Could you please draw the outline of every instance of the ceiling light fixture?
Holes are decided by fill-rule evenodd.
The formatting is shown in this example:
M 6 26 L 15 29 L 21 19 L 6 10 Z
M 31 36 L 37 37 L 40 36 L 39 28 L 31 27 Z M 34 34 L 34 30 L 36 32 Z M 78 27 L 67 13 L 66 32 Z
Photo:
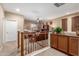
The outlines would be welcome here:
M 20 12 L 20 9 L 18 8 L 15 10 L 18 12 Z
M 66 15 L 67 13 L 67 15 L 71 13 L 67 12 Z

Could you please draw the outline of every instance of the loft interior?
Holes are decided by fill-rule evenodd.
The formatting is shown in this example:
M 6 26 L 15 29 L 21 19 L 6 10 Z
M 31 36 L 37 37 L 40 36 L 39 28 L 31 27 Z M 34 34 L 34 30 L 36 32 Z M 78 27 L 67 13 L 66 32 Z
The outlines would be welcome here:
M 39 56 L 71 56 L 69 55 L 75 56 L 79 56 L 79 3 L 0 3 L 0 56 L 25 56 L 29 55 L 32 56 L 30 55 Z M 48 52 L 49 51 L 51 52 Z

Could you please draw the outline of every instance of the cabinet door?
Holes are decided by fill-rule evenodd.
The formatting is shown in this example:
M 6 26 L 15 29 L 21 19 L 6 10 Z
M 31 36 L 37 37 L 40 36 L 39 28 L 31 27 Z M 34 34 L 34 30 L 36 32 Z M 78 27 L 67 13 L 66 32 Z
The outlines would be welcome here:
M 78 40 L 79 38 L 70 37 L 69 42 L 69 54 L 76 55 L 78 55 Z
M 64 52 L 68 52 L 68 37 L 64 36 L 59 36 L 58 39 L 58 49 Z
M 51 35 L 51 47 L 57 48 L 57 42 L 58 44 L 57 40 L 58 42 L 57 36 L 58 35 Z

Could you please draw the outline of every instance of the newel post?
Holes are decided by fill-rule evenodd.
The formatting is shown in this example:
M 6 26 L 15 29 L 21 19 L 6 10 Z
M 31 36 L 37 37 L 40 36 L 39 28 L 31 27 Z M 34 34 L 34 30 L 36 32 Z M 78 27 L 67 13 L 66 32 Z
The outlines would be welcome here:
M 24 32 L 21 32 L 21 56 L 24 56 L 25 55 L 24 50 Z

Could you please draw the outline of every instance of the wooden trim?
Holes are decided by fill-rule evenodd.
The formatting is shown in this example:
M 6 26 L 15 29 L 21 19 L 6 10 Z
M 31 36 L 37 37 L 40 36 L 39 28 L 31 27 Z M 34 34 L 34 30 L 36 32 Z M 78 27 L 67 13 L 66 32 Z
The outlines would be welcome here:
M 18 49 L 20 46 L 20 42 L 19 44 L 20 40 L 20 32 L 18 30 L 18 40 L 17 41 L 18 45 Z

